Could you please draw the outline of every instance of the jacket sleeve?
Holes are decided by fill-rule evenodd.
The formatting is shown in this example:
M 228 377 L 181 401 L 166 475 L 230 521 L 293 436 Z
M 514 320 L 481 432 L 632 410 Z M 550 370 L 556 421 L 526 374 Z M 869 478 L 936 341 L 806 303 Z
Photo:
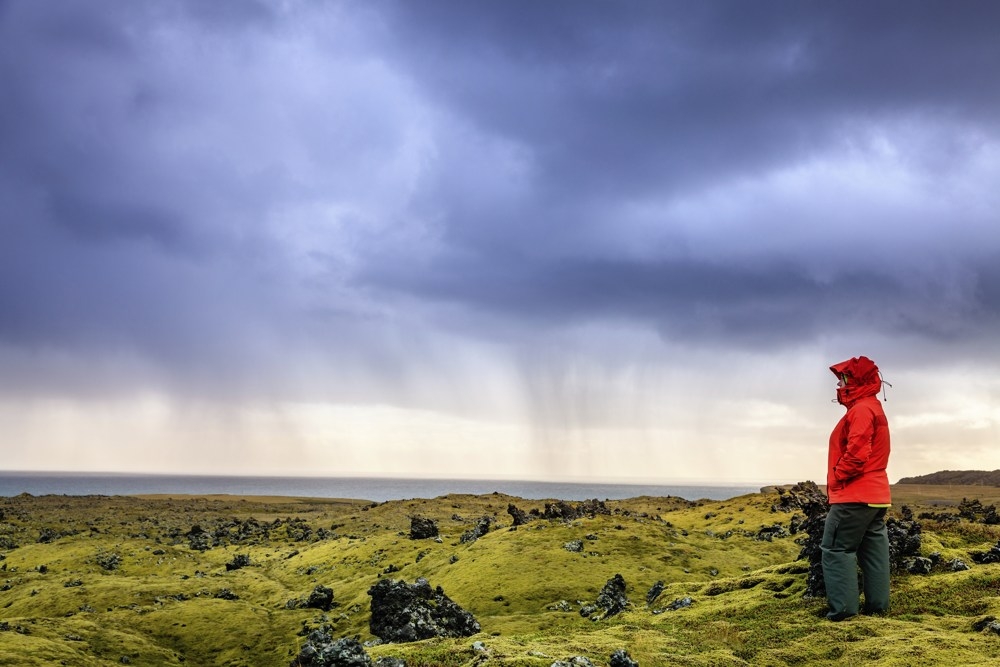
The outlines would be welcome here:
M 845 482 L 861 474 L 871 455 L 875 430 L 874 415 L 868 410 L 862 408 L 851 411 L 848 415 L 847 432 L 847 445 L 842 455 L 834 467 L 834 477 L 841 482 Z

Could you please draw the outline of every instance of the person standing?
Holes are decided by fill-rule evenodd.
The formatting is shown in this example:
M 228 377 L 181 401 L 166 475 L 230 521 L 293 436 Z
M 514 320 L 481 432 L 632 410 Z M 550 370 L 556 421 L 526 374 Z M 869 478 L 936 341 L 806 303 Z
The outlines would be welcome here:
M 827 485 L 829 508 L 821 544 L 823 573 L 829 607 L 827 618 L 838 622 L 859 614 L 858 565 L 863 574 L 864 614 L 883 614 L 889 610 L 889 545 L 884 516 L 891 503 L 890 487 L 886 470 L 890 452 L 890 436 L 887 418 L 877 395 L 882 385 L 879 369 L 871 359 L 862 355 L 829 367 L 838 379 L 837 400 L 847 410 L 832 432 L 829 443 Z

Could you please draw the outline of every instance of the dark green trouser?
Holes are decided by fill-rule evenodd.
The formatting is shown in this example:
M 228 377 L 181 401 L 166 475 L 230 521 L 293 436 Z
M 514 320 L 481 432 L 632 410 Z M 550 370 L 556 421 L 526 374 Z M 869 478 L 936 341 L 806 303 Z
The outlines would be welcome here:
M 862 571 L 866 613 L 882 613 L 889 609 L 889 543 L 884 519 L 886 508 L 874 508 L 862 503 L 831 504 L 826 520 L 824 534 L 821 546 L 824 579 L 830 610 L 827 617 L 838 619 L 857 614 L 859 610 L 859 596 L 857 570 L 859 564 Z

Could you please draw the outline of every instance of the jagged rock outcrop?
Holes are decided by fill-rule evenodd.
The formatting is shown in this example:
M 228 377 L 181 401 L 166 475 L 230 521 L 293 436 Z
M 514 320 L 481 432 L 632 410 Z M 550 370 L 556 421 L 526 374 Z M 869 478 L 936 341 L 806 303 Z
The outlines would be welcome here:
M 321 630 L 316 630 L 309 635 L 298 656 L 290 663 L 290 667 L 372 667 L 372 662 L 359 641 L 353 638 L 345 638 L 334 640 L 328 632 Z
M 913 573 L 927 574 L 929 567 L 924 571 L 925 563 L 914 560 L 920 556 L 921 540 L 921 525 L 913 519 L 912 511 L 908 507 L 902 506 L 900 519 L 890 518 L 885 521 L 889 538 L 890 566 L 895 571 L 901 570 Z
M 480 625 L 471 614 L 452 601 L 439 586 L 433 590 L 426 579 L 421 578 L 411 585 L 402 580 L 382 579 L 369 589 L 368 594 L 372 597 L 370 627 L 372 634 L 387 642 L 409 642 L 436 637 L 465 637 L 481 632 Z
M 581 518 L 593 518 L 598 515 L 611 515 L 611 511 L 606 506 L 604 502 L 596 499 L 582 501 L 576 505 L 563 501 L 558 501 L 554 503 L 545 503 L 544 510 L 541 514 L 536 508 L 531 511 L 531 515 L 551 520 L 572 521 Z
M 552 663 L 551 667 L 595 667 L 593 662 L 590 659 L 583 656 L 576 656 L 563 660 L 558 660 Z
M 675 611 L 679 609 L 690 607 L 694 602 L 692 598 L 688 596 L 684 596 L 686 597 L 676 599 L 669 605 L 665 608 L 671 611 Z
M 317 585 L 306 600 L 304 606 L 308 608 L 314 608 L 329 612 L 333 603 L 334 593 L 331 588 L 321 585 Z
M 514 504 L 510 503 L 507 509 L 508 514 L 512 517 L 513 523 L 511 524 L 515 527 L 526 524 L 532 519 L 528 514 L 516 507 Z
M 469 543 L 475 541 L 489 532 L 493 523 L 492 517 L 484 516 L 478 520 L 471 530 L 464 532 L 460 538 L 460 543 Z
M 771 542 L 775 538 L 781 538 L 788 537 L 791 533 L 783 526 L 777 523 L 770 526 L 762 526 L 752 538 L 758 541 L 766 541 Z
M 995 505 L 983 506 L 979 499 L 975 499 L 969 500 L 965 498 L 958 504 L 959 516 L 973 522 L 983 523 L 989 525 L 995 525 L 1000 524 L 1000 514 L 998 516 Z
M 805 532 L 805 536 L 797 539 L 796 543 L 802 546 L 797 560 L 806 559 L 809 564 L 805 593 L 805 597 L 825 597 L 826 592 L 822 569 L 822 555 L 821 546 L 828 506 L 827 498 L 813 481 L 805 481 L 794 485 L 790 490 L 778 489 L 779 501 L 772 506 L 772 511 L 791 512 L 801 510 L 805 515 L 805 519 L 799 522 L 793 522 L 796 532 Z
M 608 580 L 600 592 L 596 601 L 591 605 L 586 605 L 580 609 L 581 616 L 587 617 L 594 621 L 608 618 L 624 611 L 629 603 L 626 593 L 626 582 L 620 573 Z
M 646 595 L 646 599 L 647 605 L 652 604 L 661 594 L 665 587 L 665 582 L 658 580 L 649 590 Z
M 985 552 L 971 552 L 970 555 L 973 561 L 979 564 L 987 564 L 1000 562 L 1000 541 L 998 541 L 996 545 L 995 545 Z
M 409 537 L 414 540 L 433 538 L 439 536 L 439 530 L 436 521 L 418 516 L 413 516 L 411 520 L 410 532 Z
M 251 560 L 248 554 L 238 554 L 229 562 L 225 564 L 226 571 L 234 571 L 251 565 Z
M 609 660 L 609 667 L 639 667 L 639 663 L 631 658 L 625 649 L 619 649 L 612 653 Z
M 772 512 L 794 512 L 800 510 L 804 511 L 809 516 L 819 505 L 825 510 L 827 503 L 827 498 L 814 481 L 802 481 L 789 488 L 779 487 L 776 490 L 779 495 L 778 501 L 772 505 Z

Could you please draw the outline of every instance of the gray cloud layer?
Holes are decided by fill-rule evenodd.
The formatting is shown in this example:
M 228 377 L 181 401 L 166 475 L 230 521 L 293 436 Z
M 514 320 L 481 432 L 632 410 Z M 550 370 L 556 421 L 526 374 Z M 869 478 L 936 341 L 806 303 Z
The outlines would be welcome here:
M 771 352 L 823 339 L 831 327 L 904 339 L 919 349 L 994 359 L 990 336 L 1000 311 L 1000 229 L 996 219 L 1000 170 L 1000 42 L 994 37 L 1000 10 L 993 2 L 702 3 L 366 2 L 312 3 L 88 3 L 9 0 L 0 5 L 0 227 L 0 344 L 4 392 L 117 391 L 148 383 L 184 393 L 320 396 L 337 400 L 399 400 L 407 376 L 445 363 L 449 336 L 506 348 L 514 359 L 555 331 L 604 321 L 650 330 L 670 343 Z

